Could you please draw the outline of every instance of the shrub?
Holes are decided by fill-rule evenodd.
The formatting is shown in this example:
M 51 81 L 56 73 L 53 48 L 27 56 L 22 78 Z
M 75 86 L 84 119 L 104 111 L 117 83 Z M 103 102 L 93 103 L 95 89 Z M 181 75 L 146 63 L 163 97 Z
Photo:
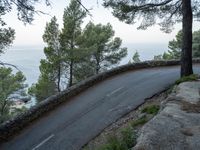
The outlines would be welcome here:
M 107 140 L 107 144 L 101 146 L 98 150 L 128 150 L 133 147 L 136 143 L 136 136 L 131 127 L 128 127 L 121 130 L 121 138 L 117 137 L 116 135 L 110 136 L 109 136 Z
M 157 114 L 160 108 L 159 105 L 152 105 L 145 107 L 142 111 L 142 113 L 145 113 L 155 115 Z
M 122 145 L 128 149 L 132 148 L 136 143 L 136 136 L 131 127 L 126 127 L 128 128 L 124 128 L 121 132 L 122 140 Z
M 121 141 L 116 137 L 118 136 L 109 136 L 107 140 L 107 144 L 104 145 L 99 148 L 98 150 L 126 150 L 126 147 L 123 147 L 123 145 Z
M 144 116 L 140 118 L 131 122 L 131 126 L 134 127 L 145 124 L 148 120 L 149 119 L 145 116 Z
M 183 82 L 190 81 L 196 81 L 198 79 L 198 75 L 196 74 L 191 74 L 193 75 L 185 76 L 184 76 L 176 81 L 175 84 L 179 84 Z

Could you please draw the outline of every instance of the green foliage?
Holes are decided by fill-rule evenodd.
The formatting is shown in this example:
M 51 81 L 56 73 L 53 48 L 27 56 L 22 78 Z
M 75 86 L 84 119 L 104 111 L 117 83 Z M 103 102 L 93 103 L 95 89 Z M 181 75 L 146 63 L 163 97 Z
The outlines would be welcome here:
M 122 137 L 121 138 L 123 147 L 126 147 L 126 149 L 129 149 L 133 147 L 136 143 L 136 137 L 135 133 L 134 133 L 132 128 L 131 127 L 127 127 L 127 128 L 122 129 L 121 134 Z
M 83 20 L 86 16 L 86 12 L 82 9 L 80 3 L 75 0 L 71 0 L 69 6 L 64 10 L 63 21 L 63 27 L 60 33 L 56 20 L 55 16 L 51 19 L 50 23 L 47 23 L 43 37 L 44 42 L 48 45 L 44 48 L 44 52 L 46 56 L 46 59 L 41 60 L 40 70 L 41 74 L 39 78 L 38 83 L 35 84 L 29 89 L 29 93 L 34 96 L 40 101 L 46 98 L 51 95 L 55 94 L 67 87 L 69 87 L 78 82 L 86 78 L 109 68 L 113 65 L 118 64 L 121 59 L 127 55 L 127 48 L 121 48 L 122 41 L 119 37 L 113 38 L 114 32 L 110 24 L 104 25 L 99 24 L 95 25 L 92 23 L 87 24 L 83 32 L 81 27 Z M 62 82 L 62 88 L 61 85 L 61 80 Z
M 38 0 L 28 0 L 24 1 L 16 0 L 4 0 L 0 2 L 0 54 L 4 52 L 5 48 L 6 48 L 11 45 L 15 37 L 15 31 L 9 27 L 6 27 L 6 22 L 4 22 L 3 17 L 5 15 L 10 12 L 14 8 L 18 9 L 17 10 L 18 19 L 24 22 L 25 23 L 30 23 L 33 21 L 33 17 L 36 12 L 34 6 L 35 8 L 35 4 L 39 2 Z M 49 5 L 49 1 L 47 0 L 45 0 L 46 4 Z
M 87 48 L 91 51 L 90 52 L 91 55 L 88 63 L 93 65 L 92 66 L 94 71 L 96 71 L 92 74 L 97 74 L 102 71 L 107 69 L 114 65 L 119 63 L 119 61 L 127 55 L 127 48 L 121 48 L 122 40 L 118 37 L 114 37 L 114 32 L 111 25 L 109 23 L 106 25 L 98 24 L 96 25 L 91 22 L 86 25 L 83 34 L 81 41 L 82 41 L 81 46 L 83 48 Z
M 153 26 L 157 21 L 160 26 L 161 26 L 161 30 L 162 30 L 168 33 L 172 31 L 173 27 L 174 24 L 182 21 L 182 1 L 178 0 L 147 0 L 142 1 L 140 0 L 125 0 L 127 1 L 121 0 L 104 0 L 104 6 L 112 8 L 112 14 L 120 20 L 128 24 L 134 24 L 139 21 L 141 21 L 140 25 L 139 25 L 138 29 L 147 29 L 147 27 Z M 192 8 L 194 16 L 193 17 L 198 19 L 200 10 L 199 11 L 200 5 L 200 3 L 195 0 L 192 0 Z
M 9 45 L 13 42 L 14 38 L 15 32 L 13 29 L 9 28 L 5 28 L 6 24 L 2 19 L 2 17 L 1 19 L 2 15 L 5 15 L 6 11 L 2 8 L 0 8 L 0 50 L 0 54 L 3 53 L 5 48 L 9 46 L 11 46 Z M 0 7 L 1 7 L 2 3 L 0 3 Z
M 35 99 L 39 102 L 43 100 L 44 100 L 50 96 L 55 94 L 57 93 L 56 86 L 55 82 L 54 82 L 51 80 L 50 79 L 47 75 L 41 75 L 39 78 L 37 83 L 32 85 L 28 90 L 28 93 L 33 96 L 37 98 Z
M 181 55 L 182 44 L 184 43 L 182 43 L 183 33 L 181 29 L 177 34 L 175 38 L 175 40 L 174 38 L 171 42 L 170 40 L 168 46 L 170 50 L 168 50 L 168 52 L 169 58 L 163 58 L 166 59 L 180 59 Z
M 191 74 L 193 75 L 185 76 L 184 76 L 179 79 L 175 82 L 175 84 L 179 84 L 183 82 L 192 81 L 197 81 L 199 77 L 197 74 Z
M 79 42 L 79 38 L 80 40 L 82 30 L 81 29 L 81 25 L 83 22 L 83 20 L 86 16 L 86 12 L 82 9 L 81 8 L 80 3 L 75 0 L 71 0 L 71 1 L 68 7 L 64 10 L 63 21 L 63 27 L 62 31 L 60 35 L 60 40 L 61 48 L 64 53 L 63 55 L 64 59 L 63 59 L 66 71 L 67 72 L 66 75 L 68 75 L 69 83 L 68 81 L 68 86 L 72 86 L 75 83 L 74 78 L 74 70 L 76 65 L 80 66 L 80 60 L 83 59 L 84 54 L 83 49 L 80 49 Z
M 122 145 L 120 140 L 115 136 L 110 136 L 109 138 L 108 136 L 107 142 L 108 143 L 104 145 L 99 148 L 98 150 L 126 150 Z
M 142 113 L 145 113 L 155 115 L 157 114 L 160 108 L 160 106 L 158 105 L 149 105 L 151 106 L 146 106 L 143 110 L 142 108 Z
M 12 117 L 17 116 L 17 115 L 22 113 L 28 110 L 24 105 L 22 108 L 14 108 L 14 109 L 11 113 L 11 115 Z
M 35 96 L 39 102 L 40 101 L 43 100 L 48 97 L 56 93 L 61 91 L 60 88 L 60 84 L 62 75 L 62 71 L 64 68 L 62 62 L 63 57 L 62 59 L 63 54 L 60 48 L 59 38 L 60 34 L 58 27 L 57 21 L 56 17 L 53 17 L 50 22 L 51 23 L 47 23 L 43 37 L 44 42 L 48 45 L 44 48 L 44 52 L 46 56 L 46 59 L 42 59 L 40 63 L 40 70 L 41 74 L 39 78 L 37 83 L 33 85 L 29 89 L 29 94 Z
M 9 113 L 10 109 L 10 106 L 12 102 L 11 100 L 13 99 L 20 98 L 24 96 L 25 96 L 25 89 L 27 86 L 28 85 L 24 84 L 25 80 L 25 78 L 21 71 L 16 73 L 17 74 L 12 74 L 12 70 L 13 69 L 9 68 L 0 67 L 0 122 L 2 122 L 10 118 L 11 117 Z
M 168 46 L 169 50 L 168 51 L 163 53 L 163 55 L 159 55 L 159 60 L 163 60 L 180 59 L 181 57 L 182 42 L 183 34 L 182 30 L 181 29 L 177 34 L 175 38 L 171 42 L 170 40 Z M 194 31 L 193 34 L 193 39 L 192 48 L 193 54 L 193 58 L 197 58 L 200 57 L 200 30 L 196 31 Z M 155 55 L 155 59 L 157 58 Z
M 3 28 L 1 24 L 0 26 L 0 54 L 3 53 L 6 47 L 10 46 L 10 43 L 11 45 L 14 39 L 15 31 L 13 29 L 9 28 Z
M 133 56 L 132 59 L 134 63 L 142 62 L 140 60 L 140 56 L 138 52 L 136 51 Z
M 131 122 L 131 126 L 133 127 L 137 127 L 137 126 L 145 124 L 148 120 L 147 116 L 145 116 L 147 115 L 143 116 L 140 118 Z
M 192 47 L 193 53 L 193 57 L 200 57 L 200 30 L 196 31 L 194 31 L 193 34 L 193 43 Z
M 125 0 L 127 1 L 121 0 L 104 0 L 104 7 L 111 7 L 113 11 L 112 10 L 113 15 L 121 21 L 123 21 L 128 24 L 133 24 L 139 21 L 141 21 L 140 25 L 139 25 L 138 29 L 148 29 L 146 28 L 152 26 L 157 23 L 161 26 L 161 30 L 167 33 L 171 32 L 173 28 L 174 24 L 182 22 L 183 26 L 183 37 L 181 61 L 181 69 L 180 73 L 182 77 L 183 76 L 189 75 L 193 73 L 192 64 L 192 23 L 194 18 L 198 18 L 196 19 L 199 20 L 200 15 L 200 2 L 196 0 L 141 0 Z
M 157 60 L 162 60 L 162 55 L 156 55 L 155 57 L 154 55 L 154 60 L 159 61 Z
M 24 22 L 25 23 L 30 23 L 34 20 L 33 19 L 35 13 L 39 13 L 41 11 L 36 11 L 35 9 L 35 5 L 39 3 L 41 4 L 42 1 L 34 0 L 22 0 L 24 1 L 18 0 L 4 0 L 0 2 L 0 11 L 1 15 L 5 15 L 7 13 L 11 12 L 13 8 L 16 8 L 17 12 L 18 19 Z M 50 3 L 49 0 L 44 0 L 44 2 L 45 2 L 47 6 L 51 4 Z
M 107 144 L 101 146 L 98 150 L 128 150 L 133 147 L 136 143 L 136 136 L 131 127 L 127 127 L 127 128 L 122 129 L 121 133 L 121 137 L 120 138 L 115 135 L 111 136 L 109 136 L 107 140 Z

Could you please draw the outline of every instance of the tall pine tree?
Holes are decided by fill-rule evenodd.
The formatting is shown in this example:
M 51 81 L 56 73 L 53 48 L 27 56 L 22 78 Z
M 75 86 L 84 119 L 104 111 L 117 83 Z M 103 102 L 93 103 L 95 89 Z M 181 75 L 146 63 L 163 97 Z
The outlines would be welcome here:
M 162 58 L 167 60 L 172 59 L 180 59 L 181 57 L 181 50 L 182 44 L 183 40 L 182 42 L 183 33 L 181 29 L 177 34 L 175 38 L 171 42 L 170 40 L 168 46 L 169 50 L 163 54 Z M 200 57 L 200 30 L 197 31 L 194 31 L 193 34 L 192 51 L 193 53 L 193 58 L 197 58 Z
M 81 35 L 81 24 L 83 23 L 83 19 L 86 17 L 86 13 L 81 7 L 80 3 L 75 0 L 71 0 L 71 1 L 68 7 L 64 10 L 63 21 L 63 28 L 60 36 L 60 40 L 61 48 L 64 53 L 64 63 L 66 68 L 66 74 L 68 77 L 68 85 L 69 87 L 73 85 L 75 81 L 74 80 L 74 67 L 76 64 L 80 59 L 81 55 L 81 51 L 79 47 L 79 39 Z
M 118 64 L 122 58 L 124 58 L 127 54 L 127 48 L 121 48 L 122 40 L 118 37 L 114 37 L 114 30 L 113 30 L 111 25 L 109 24 L 105 25 L 99 24 L 96 25 L 91 22 L 86 25 L 82 38 L 84 38 L 83 39 L 81 47 L 85 47 L 89 49 L 91 55 L 90 60 L 89 58 L 90 63 L 89 67 L 93 67 L 93 69 L 90 69 L 94 71 L 93 74 L 97 74 L 112 67 L 114 65 Z M 85 70 L 89 70 L 89 69 L 85 69 Z
M 50 22 L 46 24 L 45 31 L 43 37 L 44 42 L 48 45 L 44 49 L 44 51 L 46 58 L 41 60 L 40 69 L 41 74 L 39 78 L 38 82 L 29 89 L 29 93 L 35 96 L 39 101 L 44 99 L 51 95 L 52 95 L 61 91 L 61 82 L 63 67 L 62 59 L 63 54 L 61 50 L 60 45 L 59 39 L 60 33 L 56 17 L 53 17 Z
M 193 73 L 192 64 L 192 30 L 193 18 L 199 19 L 200 15 L 200 2 L 197 0 L 125 0 L 127 1 L 121 0 L 104 0 L 104 6 L 113 8 L 113 15 L 120 20 L 125 22 L 129 24 L 134 23 L 139 19 L 141 22 L 139 29 L 145 29 L 150 26 L 152 26 L 157 22 L 165 32 L 169 32 L 173 29 L 173 25 L 178 22 L 182 22 L 182 30 L 183 32 L 181 58 L 181 76 L 185 76 L 189 75 Z
M 11 113 L 10 112 L 10 108 L 13 99 L 22 99 L 25 95 L 26 97 L 26 92 L 25 88 L 28 86 L 24 83 L 26 81 L 25 76 L 21 73 L 23 72 L 18 72 L 15 74 L 12 73 L 12 69 L 10 68 L 0 67 L 0 123 L 12 117 Z

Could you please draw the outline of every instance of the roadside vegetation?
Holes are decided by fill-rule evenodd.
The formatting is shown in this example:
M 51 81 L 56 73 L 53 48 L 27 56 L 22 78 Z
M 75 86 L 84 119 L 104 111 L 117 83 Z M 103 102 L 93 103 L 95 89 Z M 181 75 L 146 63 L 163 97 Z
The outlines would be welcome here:
M 104 142 L 98 146 L 92 147 L 92 148 L 88 145 L 83 149 L 86 150 L 128 150 L 135 146 L 136 145 L 138 134 L 139 131 L 142 126 L 150 120 L 159 112 L 160 108 L 159 104 L 150 102 L 148 105 L 148 103 L 143 106 L 140 107 L 138 111 L 138 117 L 132 120 L 132 119 L 127 122 L 125 126 L 119 128 L 113 132 L 108 134 L 104 137 L 102 138 L 106 138 L 105 142 Z
M 43 36 L 43 40 L 47 45 L 44 49 L 44 54 L 46 55 L 46 59 L 42 59 L 40 63 L 40 76 L 37 83 L 32 85 L 29 89 L 29 94 L 36 97 L 38 103 L 51 95 L 56 94 L 77 83 L 93 75 L 98 74 L 115 66 L 120 62 L 122 58 L 126 57 L 127 53 L 127 48 L 121 46 L 123 41 L 118 37 L 114 37 L 115 33 L 112 26 L 109 23 L 105 25 L 101 24 L 94 24 L 92 21 L 86 24 L 85 28 L 81 28 L 87 15 L 87 11 L 83 9 L 80 4 L 77 0 L 71 0 L 69 5 L 65 8 L 63 16 L 63 27 L 60 31 L 58 25 L 56 17 L 53 17 L 50 22 L 47 23 L 45 29 Z
M 63 16 L 63 26 L 61 31 L 56 17 L 52 17 L 50 21 L 46 23 L 43 36 L 42 35 L 43 40 L 46 45 L 44 48 L 44 53 L 46 57 L 40 61 L 40 75 L 38 81 L 28 89 L 28 94 L 36 98 L 37 102 L 41 102 L 50 96 L 56 94 L 81 81 L 93 75 L 98 74 L 115 66 L 127 55 L 127 48 L 122 46 L 122 41 L 120 37 L 115 37 L 115 32 L 110 22 L 104 25 L 100 23 L 95 25 L 93 22 L 83 22 L 89 13 L 82 7 L 80 2 L 76 0 L 70 0 L 69 5 L 64 9 Z M 22 72 L 12 73 L 12 69 L 7 67 L 6 64 L 0 61 L 1 68 L 0 69 L 0 123 L 5 121 L 22 112 L 19 108 L 11 108 L 13 101 L 11 100 L 17 100 L 26 95 L 27 89 L 28 88 L 25 84 L 25 78 Z M 9 1 L 5 1 L 0 4 L 4 9 L 0 10 L 1 37 L 0 46 L 0 55 L 5 52 L 6 48 L 11 45 L 15 37 L 15 31 L 10 28 L 3 28 L 6 24 L 1 18 L 3 14 L 7 13 L 12 9 L 13 3 Z M 22 4 L 18 2 L 14 3 L 17 7 L 19 9 L 18 16 L 25 24 L 32 22 L 34 13 L 34 5 L 38 2 L 30 3 L 28 1 Z M 7 64 L 12 67 L 16 67 L 11 64 Z M 86 24 L 84 28 L 82 23 Z M 29 12 L 27 14 L 23 12 Z M 21 92 L 23 88 L 24 92 Z
M 120 135 L 118 137 L 115 135 L 109 136 L 107 139 L 107 144 L 103 145 L 99 148 L 96 149 L 99 150 L 128 150 L 133 147 L 136 143 L 136 134 L 135 134 L 133 129 L 130 127 L 126 127 L 128 128 L 124 128 L 120 131 Z
M 13 108 L 11 111 L 11 107 L 12 107 L 14 102 L 13 99 L 22 99 L 27 96 L 25 89 L 28 86 L 24 83 L 25 81 L 25 76 L 21 73 L 23 72 L 17 72 L 16 74 L 12 73 L 12 68 L 0 67 L 0 123 L 1 123 L 24 111 L 26 110 L 23 107 L 22 109 L 18 108 Z
M 177 84 L 177 85 L 183 82 L 192 81 L 197 81 L 199 79 L 199 75 L 195 74 L 191 74 L 193 75 L 185 76 L 184 76 L 179 79 L 174 83 Z
M 60 30 L 55 16 L 46 25 L 43 36 L 43 40 L 46 45 L 44 51 L 46 58 L 41 60 L 39 70 L 40 68 L 40 75 L 37 83 L 34 84 L 29 88 L 28 93 L 32 96 L 36 97 L 38 103 L 51 95 L 56 94 L 75 84 L 80 81 L 109 69 L 119 64 L 122 59 L 127 56 L 127 48 L 122 46 L 122 39 L 119 37 L 115 37 L 115 31 L 110 23 L 104 25 L 100 23 L 98 25 L 91 22 L 86 23 L 84 21 L 89 12 L 82 4 L 80 0 L 70 0 L 69 5 L 65 9 L 63 13 L 63 28 Z M 158 23 L 163 31 L 169 33 L 177 22 L 183 21 L 184 27 L 181 31 L 179 31 L 175 39 L 169 42 L 169 51 L 164 53 L 163 55 L 155 56 L 154 59 L 157 60 L 181 59 L 181 74 L 182 78 L 177 81 L 176 84 L 186 81 L 196 80 L 198 78 L 194 75 L 190 75 L 193 73 L 191 60 L 192 56 L 195 58 L 200 56 L 200 46 L 199 42 L 200 38 L 200 31 L 196 31 L 192 33 L 192 24 L 193 18 L 199 19 L 199 7 L 200 3 L 196 1 L 175 1 L 169 0 L 164 3 L 156 1 L 149 2 L 145 1 L 141 3 L 139 0 L 132 1 L 114 0 L 105 0 L 102 5 L 106 8 L 110 7 L 114 16 L 125 23 L 130 24 L 142 21 L 138 29 L 146 29 L 156 23 L 157 19 L 162 21 Z M 19 20 L 26 24 L 33 22 L 35 13 L 45 13 L 35 9 L 36 4 L 43 2 L 48 6 L 50 5 L 49 0 L 39 2 L 38 0 L 16 1 L 5 0 L 0 3 L 1 8 L 0 11 L 0 34 L 1 38 L 0 43 L 0 56 L 11 45 L 15 37 L 15 30 L 7 27 L 4 15 L 9 14 L 13 9 L 17 9 L 17 15 Z M 21 72 L 13 73 L 11 68 L 6 66 L 15 66 L 0 61 L 1 68 L 0 73 L 1 78 L 0 83 L 0 120 L 4 121 L 10 118 L 11 99 L 16 99 L 16 95 L 21 98 L 26 95 L 25 77 Z M 132 63 L 140 62 L 140 55 L 136 51 L 131 61 Z M 154 114 L 157 108 L 147 108 L 146 113 L 150 112 Z M 82 25 L 85 23 L 87 25 L 83 29 Z M 142 19 L 137 20 L 139 15 Z
M 169 50 L 160 55 L 158 55 L 154 56 L 154 59 L 157 60 L 166 60 L 179 59 L 180 61 L 181 57 L 182 43 L 183 43 L 182 38 L 183 38 L 183 34 L 182 30 L 180 30 L 172 41 L 169 41 L 168 46 Z M 192 57 L 195 58 L 199 58 L 200 56 L 200 30 L 198 30 L 193 32 L 192 53 Z
M 141 117 L 136 120 L 135 120 L 130 123 L 132 127 L 136 127 L 141 125 L 141 126 L 145 124 L 147 121 L 148 123 L 148 119 L 146 115 L 145 115 Z
M 142 113 L 145 113 L 155 115 L 157 114 L 160 108 L 160 106 L 158 105 L 149 105 L 151 106 L 146 106 L 146 107 L 142 109 Z
M 155 55 L 153 59 L 156 60 L 173 60 L 175 59 L 180 60 L 181 58 L 182 42 L 183 34 L 181 29 L 177 34 L 174 39 L 168 42 L 168 47 L 169 49 L 162 54 L 158 55 Z M 192 49 L 193 53 L 192 54 L 192 58 L 199 58 L 200 56 L 200 30 L 198 30 L 193 32 Z M 133 59 L 129 61 L 132 63 L 136 63 L 141 61 L 140 59 L 140 55 L 138 51 L 136 51 L 133 56 L 132 58 Z

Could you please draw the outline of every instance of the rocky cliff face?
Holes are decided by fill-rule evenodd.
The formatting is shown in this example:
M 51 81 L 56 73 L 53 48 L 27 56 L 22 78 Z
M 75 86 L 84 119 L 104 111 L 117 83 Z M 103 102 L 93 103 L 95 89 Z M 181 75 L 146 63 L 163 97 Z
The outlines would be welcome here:
M 163 104 L 163 108 L 161 112 L 150 121 L 144 125 L 140 132 L 137 140 L 137 144 L 132 150 L 200 150 L 200 81 L 197 82 L 186 82 L 179 85 L 176 89 L 166 100 Z

